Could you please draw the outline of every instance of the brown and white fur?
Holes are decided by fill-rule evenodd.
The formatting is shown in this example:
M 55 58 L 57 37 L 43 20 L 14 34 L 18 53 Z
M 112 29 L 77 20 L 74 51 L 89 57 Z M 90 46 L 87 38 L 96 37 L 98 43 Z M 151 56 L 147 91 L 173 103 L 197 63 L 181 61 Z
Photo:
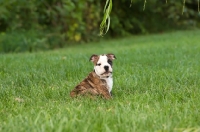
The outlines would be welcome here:
M 92 96 L 99 95 L 106 99 L 112 98 L 111 97 L 111 91 L 113 86 L 113 82 L 112 73 L 113 72 L 112 65 L 112 61 L 116 58 L 114 54 L 104 54 L 102 55 L 92 55 L 90 58 L 90 62 L 91 60 L 94 64 L 94 71 L 93 71 L 79 84 L 70 92 L 70 96 L 72 97 L 76 97 L 80 95 L 90 95 Z

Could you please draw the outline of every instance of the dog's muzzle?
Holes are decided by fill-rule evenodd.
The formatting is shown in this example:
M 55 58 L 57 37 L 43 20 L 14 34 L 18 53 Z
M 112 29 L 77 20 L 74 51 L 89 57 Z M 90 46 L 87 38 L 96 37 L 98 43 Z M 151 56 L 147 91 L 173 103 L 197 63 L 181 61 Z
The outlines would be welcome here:
M 105 71 L 108 72 L 109 70 L 109 66 L 104 66 Z

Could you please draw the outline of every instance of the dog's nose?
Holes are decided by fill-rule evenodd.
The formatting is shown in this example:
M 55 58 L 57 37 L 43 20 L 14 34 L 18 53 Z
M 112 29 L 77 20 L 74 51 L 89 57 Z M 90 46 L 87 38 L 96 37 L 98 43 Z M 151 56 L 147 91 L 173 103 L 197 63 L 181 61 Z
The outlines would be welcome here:
M 104 68 L 107 72 L 109 70 L 109 66 L 104 66 Z

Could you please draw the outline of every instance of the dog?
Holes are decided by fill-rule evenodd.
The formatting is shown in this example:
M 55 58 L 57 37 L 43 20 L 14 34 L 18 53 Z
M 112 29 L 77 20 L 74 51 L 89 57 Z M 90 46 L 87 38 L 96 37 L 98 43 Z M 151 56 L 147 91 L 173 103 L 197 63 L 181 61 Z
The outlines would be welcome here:
M 112 74 L 113 73 L 112 62 L 115 58 L 116 59 L 115 55 L 110 53 L 111 54 L 107 54 L 99 55 L 93 54 L 90 58 L 90 62 L 91 60 L 94 64 L 94 70 L 91 72 L 90 72 L 88 76 L 71 91 L 70 94 L 71 97 L 76 97 L 80 95 L 88 95 L 91 97 L 99 95 L 100 96 L 106 99 L 110 99 L 111 97 L 111 93 L 113 85 L 113 81 Z

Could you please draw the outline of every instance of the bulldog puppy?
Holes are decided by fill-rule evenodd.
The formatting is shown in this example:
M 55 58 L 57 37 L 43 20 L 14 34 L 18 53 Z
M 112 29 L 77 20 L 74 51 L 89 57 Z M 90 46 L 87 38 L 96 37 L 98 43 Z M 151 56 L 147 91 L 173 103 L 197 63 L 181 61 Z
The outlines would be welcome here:
M 91 60 L 94 64 L 94 71 L 93 71 L 79 84 L 70 92 L 70 96 L 72 97 L 76 97 L 80 95 L 85 95 L 94 96 L 99 95 L 106 99 L 110 99 L 111 97 L 111 92 L 113 84 L 112 71 L 113 73 L 112 65 L 112 61 L 116 58 L 114 54 L 105 54 L 101 55 L 92 55 L 90 58 L 90 62 Z

